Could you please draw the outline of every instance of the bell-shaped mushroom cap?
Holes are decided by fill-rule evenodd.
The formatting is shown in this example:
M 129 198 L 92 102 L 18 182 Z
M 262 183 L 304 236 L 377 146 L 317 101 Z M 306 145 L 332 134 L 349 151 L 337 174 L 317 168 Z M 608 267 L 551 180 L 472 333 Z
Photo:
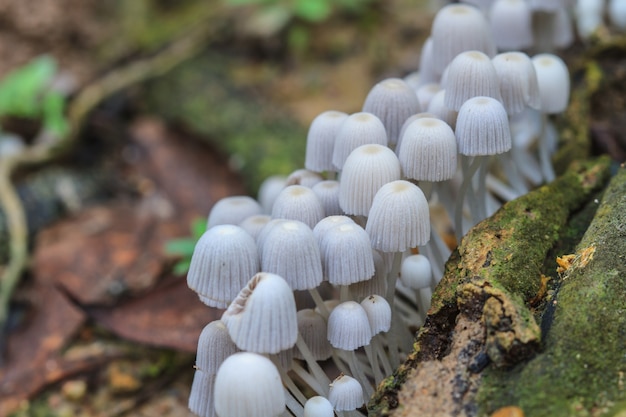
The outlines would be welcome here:
M 532 58 L 532 62 L 535 68 L 538 82 L 541 99 L 541 110 L 543 113 L 552 114 L 563 112 L 567 107 L 569 101 L 570 87 L 570 80 L 568 68 L 561 58 L 553 54 L 538 54 Z
M 247 282 L 250 276 L 259 271 L 259 258 L 255 241 L 248 233 L 238 226 L 232 225 L 218 225 L 207 230 L 197 242 L 192 256 L 187 277 L 187 283 L 189 287 L 200 295 L 203 302 L 211 307 L 224 308 L 231 302 Z
M 215 409 L 219 417 L 257 417 L 280 416 L 285 410 L 285 395 L 279 372 L 271 360 L 259 354 L 248 352 L 239 352 L 226 359 L 219 369 L 215 383 L 214 395 Z
M 351 285 L 350 288 L 351 293 L 355 298 L 357 300 L 361 300 L 373 294 L 382 295 L 386 295 L 387 285 L 387 267 L 385 261 L 379 252 L 375 250 L 372 250 L 375 268 L 375 273 L 373 277 L 368 280 L 362 281 Z
M 204 327 L 199 337 L 196 358 L 196 368 L 208 374 L 216 374 L 219 367 L 224 360 L 231 355 L 240 351 L 232 340 L 224 323 L 220 320 L 214 320 Z
M 298 169 L 289 174 L 286 180 L 285 186 L 296 185 L 300 185 L 308 188 L 312 188 L 316 184 L 324 180 L 321 174 L 307 169 Z
M 391 324 L 391 308 L 388 302 L 381 295 L 372 294 L 361 301 L 361 305 L 364 309 L 366 311 L 372 332 L 372 336 L 381 332 L 385 332 L 389 331 Z
M 456 56 L 450 64 L 446 80 L 445 89 L 444 103 L 448 108 L 459 111 L 462 105 L 471 98 L 479 96 L 487 96 L 500 100 L 501 98 L 497 73 L 489 56 L 479 51 L 465 51 Z
M 405 120 L 412 115 L 420 111 L 419 103 L 415 92 L 404 80 L 397 78 L 390 78 L 377 83 L 369 92 L 365 100 L 362 111 L 371 113 L 377 116 L 382 122 L 386 130 L 389 145 L 393 145 L 397 142 L 400 129 Z
M 249 216 L 238 225 L 249 234 L 255 239 L 256 239 L 260 232 L 267 224 L 271 219 L 271 215 L 261 214 Z
M 331 345 L 336 348 L 346 350 L 355 350 L 370 343 L 372 335 L 367 313 L 359 303 L 352 301 L 346 301 L 336 306 L 332 311 L 328 319 L 327 337 Z
M 314 396 L 307 400 L 304 406 L 304 417 L 334 417 L 334 412 L 333 407 L 329 400 L 324 397 L 320 396 Z
M 577 0 L 574 10 L 577 32 L 582 39 L 588 39 L 603 25 L 603 21 L 605 4 L 605 0 Z
M 276 274 L 262 272 L 255 275 L 241 291 L 223 314 L 221 319 L 226 326 L 233 342 L 242 350 L 260 353 L 275 353 L 293 347 L 296 341 L 298 332 L 296 307 L 293 292 L 285 280 Z
M 374 263 L 369 236 L 363 228 L 355 223 L 346 223 L 330 228 L 322 237 L 319 244 L 324 276 L 332 285 L 348 285 L 371 278 L 374 274 Z
M 430 235 L 430 217 L 428 203 L 423 193 L 419 187 L 407 181 L 399 180 L 384 185 L 375 196 L 366 226 L 366 230 L 370 236 L 373 248 L 377 249 L 383 252 L 403 252 L 407 249 L 423 245 L 428 242 Z
M 346 113 L 335 111 L 325 111 L 317 116 L 310 125 L 307 136 L 307 141 L 305 161 L 305 167 L 310 170 L 317 172 L 322 172 L 327 171 L 334 172 L 336 169 L 332 162 L 333 153 L 336 137 L 342 124 L 348 116 Z
M 440 72 L 436 71 L 434 65 L 432 37 L 428 37 L 425 41 L 420 52 L 419 71 L 419 78 L 416 86 L 411 86 L 415 89 L 420 86 L 431 83 L 438 83 L 440 79 Z
M 541 105 L 541 99 L 536 72 L 530 58 L 525 54 L 521 52 L 507 52 L 496 55 L 492 60 L 495 69 L 498 75 L 502 102 L 508 114 L 513 115 L 523 112 L 527 106 L 535 109 L 539 109 Z
M 387 147 L 388 140 L 386 130 L 384 125 L 380 119 L 372 113 L 362 112 L 350 115 L 344 122 L 337 136 L 333 153 L 333 165 L 341 171 L 347 158 L 353 150 L 360 146 L 367 144 L 379 144 Z
M 332 356 L 332 347 L 327 339 L 327 327 L 326 322 L 322 316 L 315 309 L 302 309 L 297 312 L 298 327 L 300 335 L 309 349 L 315 360 L 320 361 L 324 361 Z M 294 348 L 294 356 L 298 359 L 305 359 L 296 345 Z
M 533 44 L 532 21 L 532 11 L 526 0 L 496 0 L 490 8 L 489 19 L 494 40 L 499 50 L 504 51 L 510 51 L 530 48 Z
M 249 216 L 256 214 L 261 214 L 263 210 L 260 204 L 255 200 L 248 196 L 231 196 L 220 199 L 212 208 L 208 216 L 207 225 L 207 229 L 217 225 L 230 224 L 236 225 Z
M 371 144 L 361 146 L 355 149 L 346 160 L 340 181 L 339 202 L 342 209 L 346 214 L 368 216 L 374 196 L 381 186 L 387 183 L 401 178 L 401 170 L 398 158 L 392 150 L 382 145 Z
M 456 121 L 458 114 L 458 112 L 445 106 L 445 90 L 440 90 L 431 100 L 428 107 L 427 112 L 433 114 L 437 118 L 442 120 L 448 124 L 453 130 L 456 125 Z
M 350 224 L 355 223 L 351 218 L 343 215 L 335 215 L 326 217 L 318 222 L 318 224 L 314 227 L 313 232 L 315 238 L 320 246 L 322 239 L 328 230 L 336 225 L 350 223 Z
M 452 4 L 443 7 L 437 13 L 433 21 L 431 32 L 431 37 L 433 41 L 433 53 L 434 69 L 438 74 L 442 74 L 447 65 L 461 52 L 473 50 L 480 51 L 490 57 L 496 55 L 496 47 L 489 27 L 489 23 L 480 10 L 470 5 Z
M 188 406 L 189 410 L 198 416 L 203 417 L 214 417 L 217 415 L 215 411 L 213 397 L 216 374 L 208 374 L 200 370 L 195 370 L 193 380 L 188 401 Z
M 471 156 L 501 154 L 511 149 L 511 137 L 507 113 L 502 104 L 498 101 L 490 97 L 476 97 L 465 102 L 459 111 L 455 132 L 459 154 Z
M 414 180 L 436 182 L 451 179 L 455 174 L 457 166 L 457 146 L 454 131 L 442 120 L 427 117 L 414 120 L 406 129 L 402 139 L 401 146 L 397 149 L 398 157 L 404 176 Z
M 331 383 L 328 400 L 330 401 L 336 411 L 344 411 L 355 410 L 364 404 L 362 385 L 355 379 L 349 376 L 341 374 Z
M 428 118 L 426 117 L 434 118 L 438 118 L 437 116 L 431 113 L 426 112 L 423 112 L 413 115 L 406 120 L 402 127 L 399 138 L 398 142 L 396 145 L 395 152 L 397 156 L 398 154 L 398 150 L 400 149 L 401 145 L 402 138 L 408 126 L 414 121 L 421 118 Z
M 258 200 L 262 207 L 263 213 L 270 214 L 275 200 L 280 193 L 286 186 L 286 177 L 275 175 L 267 178 L 260 185 L 258 193 Z
M 322 205 L 326 216 L 342 215 L 343 211 L 339 204 L 339 182 L 334 180 L 326 180 L 318 183 L 312 187 L 313 192 L 316 194 Z
M 261 270 L 279 275 L 284 278 L 293 290 L 302 290 L 316 288 L 323 280 L 321 257 L 319 247 L 311 229 L 304 223 L 292 220 L 279 222 L 272 226 L 268 233 L 264 237 L 262 242 L 261 265 Z
M 313 228 L 325 215 L 323 207 L 316 194 L 309 188 L 299 185 L 291 185 L 284 188 L 275 200 L 272 211 L 272 219 L 284 219 L 297 220 L 302 222 Z
M 413 289 L 420 289 L 429 287 L 431 285 L 432 277 L 432 271 L 430 262 L 427 257 L 421 254 L 417 254 L 405 257 L 402 262 L 400 280 L 407 287 Z

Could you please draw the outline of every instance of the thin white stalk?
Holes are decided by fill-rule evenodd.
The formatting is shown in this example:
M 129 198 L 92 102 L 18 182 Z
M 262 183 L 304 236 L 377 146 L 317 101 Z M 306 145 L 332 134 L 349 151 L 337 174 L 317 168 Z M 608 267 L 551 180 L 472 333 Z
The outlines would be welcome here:
M 298 361 L 294 361 L 292 367 L 292 371 L 300 378 L 314 391 L 320 396 L 324 396 L 325 391 L 318 380 L 298 363 Z
M 307 399 L 294 382 L 280 363 L 280 360 L 274 355 L 270 355 L 270 358 L 278 370 L 282 380 L 283 384 L 287 389 L 287 391 L 291 393 L 297 402 L 298 402 L 303 406 Z
M 370 383 L 367 379 L 363 370 L 356 356 L 355 351 L 351 350 L 350 351 L 342 350 L 341 354 L 347 355 L 347 360 L 353 377 L 359 381 L 363 388 L 365 393 L 366 397 L 369 398 L 373 395 L 373 389 Z
M 391 328 L 389 332 L 388 345 L 390 360 L 394 367 L 397 367 L 400 363 L 398 354 L 399 338 L 399 321 L 395 320 L 398 314 L 396 310 L 394 301 L 395 295 L 396 283 L 400 269 L 403 255 L 402 252 L 396 252 L 394 256 L 391 270 L 388 274 L 387 279 L 387 289 L 386 300 L 392 308 Z
M 373 337 L 371 342 L 372 348 L 374 352 L 379 358 L 381 363 L 384 370 L 385 376 L 389 376 L 393 373 L 393 369 L 391 365 L 387 354 L 384 349 L 381 339 L 383 335 L 379 334 Z
M 455 232 L 457 239 L 457 243 L 460 244 L 462 237 L 465 235 L 466 231 L 463 226 L 463 208 L 466 195 L 472 183 L 472 180 L 481 163 L 482 157 L 477 155 L 467 168 L 467 162 L 461 163 L 464 167 L 463 180 L 459 194 L 455 214 Z M 469 193 L 470 212 L 473 213 L 477 212 L 476 202 L 473 197 L 473 193 Z M 462 161 L 466 161 L 466 157 L 461 157 Z
M 370 345 L 363 346 L 372 369 L 374 380 L 376 385 L 381 382 L 384 377 L 380 369 L 380 364 L 378 360 L 378 356 L 374 350 L 370 341 Z
M 539 139 L 539 157 L 542 174 L 545 181 L 547 184 L 555 179 L 555 173 L 552 164 L 550 156 L 549 143 L 547 137 L 546 139 L 547 125 L 548 122 L 546 113 L 542 113 L 542 122 L 541 133 Z
M 330 313 L 319 292 L 317 288 L 312 288 L 308 290 L 320 314 L 324 319 L 325 321 L 329 321 L 328 320 Z
M 287 389 L 285 387 L 285 395 L 286 405 L 287 409 L 291 411 L 291 413 L 295 416 L 303 416 L 304 414 L 304 409 L 302 405 L 293 397 L 291 392 Z

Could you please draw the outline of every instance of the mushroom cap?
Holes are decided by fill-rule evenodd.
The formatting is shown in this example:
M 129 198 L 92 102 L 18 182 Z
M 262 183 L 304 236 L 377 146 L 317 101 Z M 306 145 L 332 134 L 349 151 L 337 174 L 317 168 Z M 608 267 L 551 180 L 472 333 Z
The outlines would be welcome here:
M 403 252 L 407 249 L 423 245 L 428 242 L 430 235 L 430 217 L 428 203 L 423 193 L 419 187 L 405 180 L 397 180 L 384 185 L 375 196 L 366 226 L 366 230 L 370 236 L 373 248 L 377 249 L 383 252 Z
M 277 197 L 274 203 L 271 214 L 273 219 L 284 219 L 297 220 L 302 222 L 313 228 L 318 221 L 322 219 L 325 215 L 323 207 L 316 194 L 310 188 L 300 185 L 291 185 L 284 188 Z
M 374 263 L 369 236 L 363 228 L 355 223 L 345 223 L 331 228 L 323 235 L 319 244 L 324 276 L 332 285 L 347 285 L 369 279 L 374 275 Z
M 297 169 L 288 175 L 286 181 L 285 186 L 296 185 L 300 185 L 308 188 L 312 188 L 316 184 L 324 180 L 324 177 L 318 172 L 313 171 L 308 169 Z
M 256 244 L 253 238 L 239 226 L 226 224 L 215 226 L 207 230 L 197 242 L 193 252 L 187 276 L 187 283 L 189 287 L 200 295 L 203 302 L 211 307 L 224 308 L 229 304 L 246 284 L 250 276 L 259 271 L 259 258 Z
M 243 220 L 239 225 L 242 229 L 252 236 L 255 240 L 260 232 L 271 220 L 271 216 L 266 214 L 259 214 L 250 216 Z
M 346 113 L 335 111 L 326 111 L 315 117 L 309 128 L 307 136 L 307 142 L 305 158 L 305 167 L 310 170 L 317 172 L 323 172 L 325 171 L 334 172 L 336 169 L 332 162 L 333 151 L 337 134 L 343 123 L 348 116 Z
M 352 301 L 347 301 L 339 304 L 332 310 L 328 319 L 327 328 L 327 337 L 331 345 L 336 348 L 346 350 L 355 350 L 370 343 L 372 337 L 372 333 L 367 314 L 363 307 L 359 303 Z
M 293 290 L 302 290 L 316 288 L 323 280 L 323 275 L 320 249 L 311 229 L 304 223 L 293 220 L 278 222 L 272 226 L 268 233 L 263 235 L 261 259 L 261 270 L 279 275 L 284 278 Z
M 430 287 L 432 280 L 432 271 L 430 262 L 428 258 L 421 254 L 417 254 L 408 256 L 402 260 L 400 279 L 405 286 L 412 289 L 420 289 Z
M 363 307 L 367 314 L 372 334 L 375 335 L 381 332 L 386 332 L 390 330 L 392 314 L 391 308 L 388 302 L 381 295 L 372 294 L 362 300 L 360 304 Z
M 570 89 L 570 82 L 569 71 L 566 65 L 561 58 L 553 54 L 544 53 L 533 56 L 532 61 L 536 72 L 541 100 L 541 106 L 540 108 L 543 113 L 552 114 L 563 112 L 567 107 L 569 101 Z
M 523 112 L 527 106 L 535 109 L 539 109 L 541 105 L 541 99 L 536 72 L 531 60 L 527 55 L 521 52 L 507 52 L 496 55 L 492 60 L 498 76 L 503 105 L 509 115 L 517 114 Z
M 263 209 L 257 201 L 248 196 L 229 196 L 221 199 L 216 202 L 211 209 L 207 221 L 207 229 L 217 225 L 226 224 L 231 224 L 236 225 L 249 216 L 262 213 Z
M 188 401 L 188 407 L 190 411 L 199 416 L 210 417 L 214 417 L 217 415 L 215 411 L 213 397 L 216 374 L 208 374 L 200 370 L 195 370 L 193 380 Z
M 328 230 L 336 225 L 350 223 L 350 224 L 355 223 L 350 217 L 343 215 L 335 215 L 331 216 L 328 216 L 319 221 L 313 229 L 313 233 L 315 238 L 320 246 L 322 239 Z
M 457 146 L 455 134 L 451 127 L 443 121 L 435 118 L 424 117 L 413 121 L 405 130 L 400 146 L 397 150 L 398 156 L 403 173 L 406 178 L 414 179 L 420 181 L 427 181 L 436 182 L 451 179 L 455 175 L 457 167 Z
M 297 312 L 298 327 L 299 332 L 314 358 L 318 361 L 324 361 L 332 356 L 332 347 L 327 338 L 327 324 L 323 317 L 315 309 L 302 309 Z M 294 347 L 294 356 L 299 359 L 305 359 L 297 347 Z
M 347 375 L 340 374 L 331 384 L 328 399 L 331 403 L 336 411 L 342 411 L 355 410 L 364 404 L 363 395 L 363 389 L 360 383 L 355 379 Z
M 380 187 L 389 182 L 401 178 L 401 168 L 398 158 L 394 152 L 385 146 L 376 144 L 367 144 L 354 149 L 345 162 L 340 180 L 339 205 L 346 214 L 367 216 L 376 193 Z
M 459 111 L 455 132 L 459 154 L 472 156 L 501 154 L 509 150 L 512 145 L 508 116 L 501 102 L 490 97 L 475 97 L 466 101 Z
M 360 146 L 368 144 L 379 144 L 387 147 L 388 140 L 385 126 L 381 120 L 374 114 L 366 112 L 359 112 L 351 115 L 344 121 L 337 136 L 333 153 L 333 164 L 337 169 L 342 170 L 345 162 L 348 157 L 353 150 Z
M 284 390 L 279 373 L 274 364 L 267 358 L 259 354 L 248 352 L 239 352 L 226 359 L 219 369 L 215 380 L 214 397 L 215 409 L 219 417 L 260 417 L 277 416 L 285 412 L 285 397 Z
M 441 90 L 435 94 L 431 100 L 428 107 L 427 112 L 432 114 L 436 117 L 444 121 L 453 129 L 455 129 L 458 112 L 445 106 L 445 90 Z
M 304 406 L 304 417 L 334 417 L 334 412 L 333 407 L 329 400 L 324 397 L 320 396 L 314 396 L 307 400 Z
M 315 184 L 312 188 L 313 192 L 316 194 L 324 209 L 325 216 L 342 215 L 343 211 L 340 206 L 339 201 L 339 182 L 335 180 L 326 180 Z
M 232 339 L 239 349 L 259 353 L 275 353 L 293 347 L 296 342 L 298 332 L 296 307 L 293 292 L 285 280 L 276 274 L 262 272 L 255 275 L 241 291 L 223 314 L 221 319 L 225 324 Z
M 258 200 L 262 207 L 264 214 L 270 214 L 275 200 L 286 185 L 286 177 L 278 175 L 274 175 L 265 179 L 260 185 L 258 193 Z
M 375 250 L 372 250 L 375 268 L 375 274 L 369 279 L 355 283 L 350 286 L 351 293 L 355 298 L 357 300 L 361 300 L 373 294 L 385 296 L 387 289 L 387 267 L 385 261 L 379 252 Z
M 444 103 L 448 108 L 459 111 L 461 107 L 468 99 L 479 96 L 486 96 L 491 97 L 497 100 L 501 100 L 500 90 L 497 73 L 489 56 L 480 51 L 473 50 L 460 53 L 453 59 L 448 68 L 448 72 L 445 82 L 445 90 Z
M 525 49 L 533 46 L 532 19 L 532 11 L 528 3 L 524 0 L 496 0 L 491 6 L 489 16 L 490 25 L 494 40 L 499 50 L 506 51 Z
M 196 358 L 196 368 L 208 374 L 216 374 L 219 367 L 224 360 L 231 355 L 240 351 L 232 340 L 224 323 L 220 320 L 214 320 L 206 325 L 201 332 L 199 337 Z
M 386 128 L 388 143 L 393 146 L 397 141 L 400 130 L 405 120 L 412 115 L 420 111 L 420 105 L 415 92 L 404 80 L 397 78 L 388 78 L 376 84 L 369 92 L 365 100 L 362 111 L 371 113 L 377 116 Z

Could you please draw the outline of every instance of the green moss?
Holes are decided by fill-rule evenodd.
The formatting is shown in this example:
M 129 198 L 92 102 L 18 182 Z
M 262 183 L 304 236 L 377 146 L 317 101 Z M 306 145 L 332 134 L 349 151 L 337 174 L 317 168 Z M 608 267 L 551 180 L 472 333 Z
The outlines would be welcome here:
M 483 383 L 479 396 L 483 412 L 487 413 L 501 406 L 512 404 L 519 405 L 528 416 L 615 415 L 626 410 L 623 404 L 626 397 L 624 386 L 626 375 L 626 301 L 626 170 L 622 169 L 612 181 L 594 218 L 578 247 L 579 253 L 593 254 L 593 258 L 586 263 L 585 258 L 580 256 L 565 274 L 557 297 L 553 323 L 548 332 L 543 352 L 528 362 L 509 372 L 491 368 L 483 374 Z M 621 402 L 622 406 L 615 408 L 615 402 Z

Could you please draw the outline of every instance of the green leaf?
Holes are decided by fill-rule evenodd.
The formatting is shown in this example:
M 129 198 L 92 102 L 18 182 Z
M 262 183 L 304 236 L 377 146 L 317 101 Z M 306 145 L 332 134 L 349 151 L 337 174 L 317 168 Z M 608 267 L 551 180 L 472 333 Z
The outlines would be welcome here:
M 331 2 L 324 0 L 297 0 L 294 6 L 294 14 L 304 20 L 312 22 L 319 22 L 328 18 L 332 11 L 332 6 Z
M 182 260 L 175 264 L 172 271 L 175 275 L 183 275 L 187 273 L 189 269 L 190 264 L 190 260 Z
M 180 239 L 176 239 L 170 240 L 165 243 L 165 252 L 170 255 L 191 256 L 193 253 L 196 243 L 196 239 L 186 238 L 182 238 Z
M 55 92 L 48 92 L 43 98 L 42 104 L 43 118 L 43 124 L 45 129 L 49 131 L 57 137 L 65 136 L 69 130 L 69 125 L 65 116 L 65 110 L 66 98 L 61 93 Z
M 196 240 L 198 239 L 203 235 L 207 228 L 207 218 L 198 218 L 194 220 L 193 221 L 191 225 L 191 231 L 192 235 Z
M 6 76 L 0 83 L 0 114 L 27 117 L 35 117 L 39 116 L 40 108 L 39 97 L 46 89 L 56 73 L 56 62 L 50 57 L 45 55 L 36 58 L 24 66 L 15 70 Z

